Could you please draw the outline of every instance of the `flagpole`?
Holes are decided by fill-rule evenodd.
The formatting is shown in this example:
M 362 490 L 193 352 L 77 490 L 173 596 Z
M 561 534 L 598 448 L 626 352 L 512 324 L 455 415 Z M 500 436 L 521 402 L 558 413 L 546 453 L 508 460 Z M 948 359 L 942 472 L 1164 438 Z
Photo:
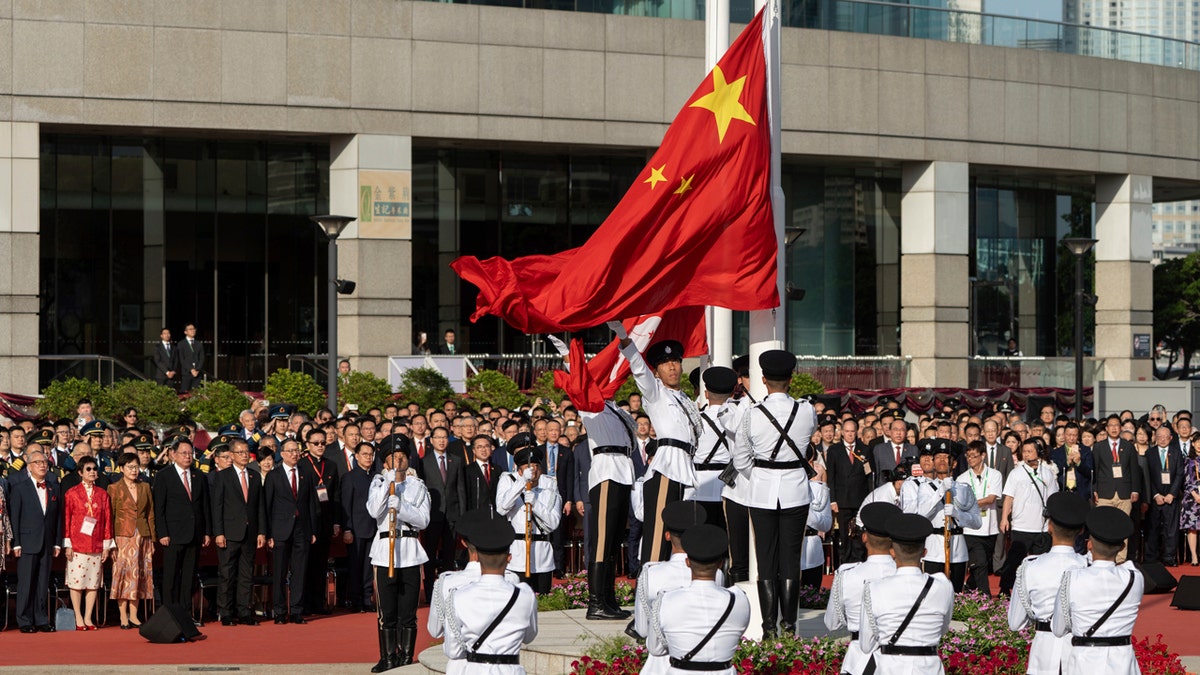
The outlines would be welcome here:
M 709 351 L 708 357 L 702 363 L 702 369 L 711 365 L 732 366 L 733 338 L 733 311 L 724 307 L 708 306 L 706 316 Z M 706 0 L 705 7 L 706 60 L 705 72 L 710 73 L 728 49 L 730 39 L 729 0 Z

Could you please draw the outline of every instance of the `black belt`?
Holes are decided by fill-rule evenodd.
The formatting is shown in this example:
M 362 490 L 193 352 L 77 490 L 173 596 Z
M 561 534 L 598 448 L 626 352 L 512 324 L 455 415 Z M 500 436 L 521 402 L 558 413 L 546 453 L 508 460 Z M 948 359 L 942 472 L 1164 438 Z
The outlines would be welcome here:
M 804 533 L 804 537 L 815 536 L 819 536 L 819 532 L 815 529 L 810 527 L 806 527 Z
M 630 454 L 629 449 L 623 446 L 601 446 L 593 450 L 593 455 L 610 454 L 617 454 L 627 456 Z
M 853 640 L 858 640 L 859 638 L 859 632 L 855 631 L 851 631 L 853 632 L 850 632 L 850 638 L 853 642 Z
M 413 538 L 418 537 L 418 532 L 414 530 L 401 530 L 397 532 L 397 538 L 409 537 Z M 390 539 L 391 537 L 389 531 L 382 531 L 378 533 L 378 539 Z
M 879 648 L 881 653 L 887 655 L 922 656 L 938 656 L 938 646 L 910 646 L 888 645 L 881 645 Z
M 530 540 L 534 542 L 550 542 L 550 536 L 546 534 L 531 534 Z M 523 539 L 523 536 L 519 536 L 518 539 L 519 540 Z
M 1052 632 L 1050 621 L 1034 621 L 1034 625 L 1037 632 Z
M 695 471 L 724 471 L 728 465 L 727 463 L 699 463 L 694 465 Z
M 505 665 L 520 665 L 520 659 L 519 654 L 485 654 L 473 652 L 466 653 L 466 661 L 469 663 L 475 663 Z
M 690 456 L 694 456 L 696 449 L 694 445 L 680 440 L 669 438 L 657 438 L 657 446 L 660 447 L 666 446 L 679 448 L 685 451 Z
M 960 527 L 958 528 L 951 528 L 950 532 L 951 536 L 964 534 L 964 529 Z M 945 529 L 935 530 L 934 534 L 944 537 L 945 535 Z
M 1105 637 L 1093 637 L 1073 636 L 1071 640 L 1073 646 L 1107 647 L 1110 646 L 1127 646 L 1131 644 L 1131 636 Z
M 802 468 L 803 464 L 800 460 L 784 461 L 774 461 L 755 459 L 753 463 L 754 467 L 761 468 L 785 470 L 786 469 L 795 469 Z
M 669 662 L 672 667 L 680 670 L 691 671 L 717 671 L 730 669 L 732 661 L 714 662 L 702 662 L 685 660 L 674 657 L 670 657 Z

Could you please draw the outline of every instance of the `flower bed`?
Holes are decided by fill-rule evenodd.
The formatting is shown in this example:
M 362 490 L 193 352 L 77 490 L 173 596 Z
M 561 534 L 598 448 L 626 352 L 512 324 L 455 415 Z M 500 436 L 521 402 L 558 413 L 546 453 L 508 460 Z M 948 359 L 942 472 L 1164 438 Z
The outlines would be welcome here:
M 993 599 L 970 591 L 956 596 L 954 619 L 965 624 L 963 628 L 951 630 L 942 641 L 941 656 L 947 675 L 1019 675 L 1025 672 L 1032 630 L 1010 631 L 1007 625 L 1007 600 Z M 763 642 L 743 639 L 735 655 L 734 663 L 739 675 L 837 675 L 846 650 L 846 641 L 824 637 L 806 639 L 782 637 Z M 632 675 L 640 671 L 646 659 L 645 646 L 633 644 L 628 638 L 620 637 L 594 644 L 573 666 L 574 675 Z M 1159 635 L 1154 638 L 1135 639 L 1133 645 L 1143 675 L 1187 675 L 1177 654 L 1171 653 Z
M 561 582 L 554 585 L 550 592 L 538 597 L 538 611 L 550 611 L 586 608 L 589 596 L 586 575 L 571 575 Z M 620 605 L 627 606 L 632 606 L 634 602 L 634 587 L 627 581 L 620 581 L 615 584 L 615 594 Z

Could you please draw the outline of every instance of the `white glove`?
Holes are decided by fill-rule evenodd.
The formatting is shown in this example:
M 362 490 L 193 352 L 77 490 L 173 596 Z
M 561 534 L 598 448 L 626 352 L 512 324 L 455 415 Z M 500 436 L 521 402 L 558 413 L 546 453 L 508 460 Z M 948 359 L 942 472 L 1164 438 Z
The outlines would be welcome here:
M 951 477 L 947 477 L 940 480 L 941 484 L 945 491 L 949 491 L 953 495 L 954 488 L 955 484 L 955 480 Z
M 525 504 L 534 504 L 536 497 L 532 490 L 526 490 L 522 493 Z
M 605 323 L 620 340 L 628 339 L 628 335 L 623 325 L 620 321 L 609 321 Z
M 526 483 L 533 481 L 533 471 L 532 467 L 527 467 L 522 473 L 522 477 Z
M 953 518 L 954 514 L 954 508 L 952 504 L 944 504 L 944 516 L 947 518 Z
M 545 335 L 546 339 L 551 342 L 557 352 L 561 356 L 567 356 L 569 353 L 569 348 L 561 339 L 554 335 Z
M 389 495 L 388 500 L 388 510 L 398 510 L 401 502 L 400 495 Z

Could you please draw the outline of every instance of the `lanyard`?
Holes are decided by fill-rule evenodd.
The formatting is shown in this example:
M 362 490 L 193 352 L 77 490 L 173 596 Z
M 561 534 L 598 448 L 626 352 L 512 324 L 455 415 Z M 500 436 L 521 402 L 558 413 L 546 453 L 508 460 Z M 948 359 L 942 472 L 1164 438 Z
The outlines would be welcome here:
M 322 456 L 321 461 L 321 466 L 319 470 L 316 464 L 313 460 L 311 455 L 308 455 L 307 457 L 314 470 L 318 476 L 319 486 L 324 486 L 323 476 L 323 472 L 325 460 Z
M 979 489 L 975 489 L 975 481 L 976 477 L 973 471 L 969 471 L 971 478 L 971 484 L 977 500 L 986 495 L 987 476 L 988 468 L 985 463 L 983 467 L 983 471 L 979 478 Z

